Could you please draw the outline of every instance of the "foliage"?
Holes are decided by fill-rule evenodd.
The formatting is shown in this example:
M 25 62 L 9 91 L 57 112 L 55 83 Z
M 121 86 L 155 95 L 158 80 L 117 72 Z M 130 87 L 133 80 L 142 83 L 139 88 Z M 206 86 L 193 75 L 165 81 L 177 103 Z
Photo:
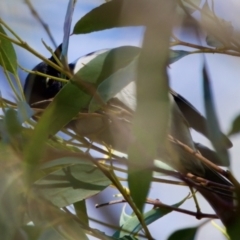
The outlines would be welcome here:
M 201 218 L 220 218 L 225 226 L 230 239 L 239 239 L 240 185 L 231 173 L 216 165 L 226 166 L 230 164 L 228 149 L 232 144 L 221 131 L 215 108 L 210 79 L 205 61 L 202 73 L 206 120 L 201 117 L 205 125 L 199 131 L 209 138 L 215 150 L 212 155 L 206 154 L 195 145 L 189 131 L 189 127 L 195 128 L 182 111 L 180 104 L 190 109 L 198 116 L 197 110 L 183 98 L 170 90 L 167 71 L 168 65 L 192 54 L 201 53 L 218 53 L 240 57 L 240 45 L 231 23 L 216 16 L 206 0 L 201 8 L 198 0 L 181 0 L 177 1 L 155 0 L 113 0 L 96 7 L 80 19 L 74 26 L 72 34 L 84 34 L 114 28 L 134 26 L 145 26 L 142 47 L 124 46 L 99 52 L 95 57 L 75 72 L 71 71 L 66 63 L 71 21 L 76 1 L 70 0 L 66 12 L 62 50 L 60 57 L 47 46 L 55 61 L 46 58 L 30 46 L 11 29 L 7 23 L 0 19 L 0 63 L 15 96 L 15 103 L 1 97 L 0 140 L 0 180 L 1 184 L 0 197 L 0 226 L 2 239 L 89 239 L 89 235 L 102 239 L 158 239 L 148 230 L 148 225 L 175 211 Z M 58 76 L 52 76 L 45 72 L 28 72 L 55 81 L 63 81 L 63 86 L 56 96 L 43 102 L 27 103 L 17 70 L 17 57 L 13 45 L 23 48 L 37 57 L 47 65 L 62 73 Z M 97 207 L 125 202 L 132 208 L 132 215 L 127 215 L 124 207 L 120 218 L 120 226 L 115 226 L 115 233 L 111 236 L 100 229 L 93 229 L 90 224 L 85 201 L 110 186 L 116 188 L 122 199 L 99 205 Z M 153 182 L 185 185 L 190 188 L 191 195 L 173 204 L 168 205 L 149 197 L 149 189 Z M 191 20 L 194 24 L 191 31 L 199 36 L 201 31 L 205 32 L 206 41 L 201 45 L 181 41 L 174 34 L 174 25 L 182 19 Z M 176 230 L 168 239 L 194 239 L 198 230 L 202 225 Z M 131 105 L 115 102 L 119 93 L 124 94 L 126 87 L 136 83 L 136 96 Z M 217 214 L 206 214 L 201 212 L 195 191 L 199 191 L 210 204 Z M 180 207 L 189 198 L 194 199 L 196 206 L 195 212 Z M 237 116 L 228 135 L 236 134 L 240 131 L 239 116 Z M 188 46 L 192 50 L 172 49 L 173 46 Z M 198 21 L 192 17 L 193 12 L 200 12 L 201 17 Z M 146 204 L 153 205 L 153 209 L 145 211 Z M 161 177 L 164 175 L 176 178 L 178 181 Z M 117 151 L 125 153 L 127 157 L 121 157 Z M 121 177 L 121 173 L 128 174 L 126 179 Z M 61 130 L 65 137 L 58 134 Z M 213 155 L 218 159 L 211 159 Z M 125 188 L 127 182 L 129 189 Z

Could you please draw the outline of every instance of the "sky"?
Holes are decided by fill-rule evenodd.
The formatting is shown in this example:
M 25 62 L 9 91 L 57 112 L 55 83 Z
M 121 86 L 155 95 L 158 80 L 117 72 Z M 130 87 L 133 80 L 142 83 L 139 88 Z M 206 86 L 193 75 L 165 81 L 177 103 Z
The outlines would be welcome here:
M 240 83 L 239 79 L 240 73 L 240 59 L 236 57 L 228 56 L 217 54 L 205 54 L 206 61 L 213 87 L 213 91 L 216 108 L 222 129 L 225 133 L 229 130 L 231 122 L 236 115 L 240 114 L 240 108 L 239 104 L 240 100 Z M 103 49 L 127 45 L 141 46 L 143 28 L 127 28 L 107 30 L 83 35 L 72 36 L 70 39 L 69 52 L 69 62 L 73 61 L 77 58 L 93 51 Z M 24 1 L 14 0 L 0 0 L 0 16 L 4 20 L 31 46 L 40 52 L 45 56 L 49 56 L 49 52 L 45 48 L 41 42 L 42 38 L 49 46 L 53 47 L 48 37 L 40 24 L 31 14 Z M 171 65 L 168 71 L 171 85 L 173 89 L 182 95 L 188 100 L 204 115 L 204 111 L 201 74 L 203 62 L 203 56 L 195 54 L 186 57 Z M 48 25 L 57 43 L 61 43 L 63 35 L 63 24 L 68 0 L 55 0 L 47 1 L 43 4 L 42 0 L 34 0 L 33 3 L 40 15 Z M 177 213 L 172 213 L 151 225 L 150 228 L 157 239 L 165 239 L 173 230 L 189 226 L 196 226 L 200 222 L 192 217 Z M 158 198 L 163 202 L 174 203 L 180 200 L 188 194 L 189 190 L 186 188 L 178 188 L 162 184 L 159 190 L 159 185 L 153 184 L 150 194 L 151 198 Z M 236 0 L 225 1 L 223 0 L 218 0 L 215 4 L 216 13 L 223 17 L 227 21 L 231 21 L 235 29 L 239 30 L 240 26 L 238 25 L 240 3 Z M 93 207 L 96 203 L 105 202 L 111 200 L 113 195 L 117 191 L 108 189 L 97 197 L 88 201 L 89 213 L 96 217 L 98 214 L 105 217 L 106 222 L 109 216 L 108 212 L 112 211 L 113 206 L 97 210 Z M 91 9 L 103 3 L 103 0 L 78 0 L 73 17 L 73 24 Z M 239 181 L 240 179 L 240 161 L 238 160 L 240 145 L 240 140 L 238 136 L 231 138 L 234 146 L 230 151 L 232 163 L 231 169 Z M 38 59 L 22 49 L 16 48 L 19 64 L 26 68 L 31 69 L 40 61 Z M 202 227 L 196 239 L 226 239 L 211 224 L 207 224 Z M 11 91 L 4 77 L 2 72 L 0 72 L 1 80 L 1 92 L 4 97 L 10 98 Z M 209 145 L 208 140 L 193 131 L 194 140 Z M 187 40 L 189 36 L 185 32 L 180 32 L 180 38 Z M 194 210 L 194 205 L 192 202 L 182 206 Z M 20 72 L 20 76 L 23 84 L 27 73 Z M 121 210 L 122 206 L 115 206 L 113 210 L 118 214 Z M 204 212 L 211 211 L 210 207 L 204 203 Z M 110 221 L 117 221 L 117 214 Z

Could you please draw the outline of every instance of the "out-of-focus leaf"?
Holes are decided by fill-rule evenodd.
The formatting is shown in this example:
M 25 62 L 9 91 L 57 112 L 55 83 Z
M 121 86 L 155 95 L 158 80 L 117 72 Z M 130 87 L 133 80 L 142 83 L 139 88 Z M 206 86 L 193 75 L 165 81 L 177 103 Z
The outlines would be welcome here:
M 18 135 L 16 134 L 20 133 L 22 128 L 18 118 L 17 113 L 15 110 L 10 108 L 11 109 L 9 109 L 5 111 L 4 124 L 6 128 L 7 134 L 11 136 Z
M 211 9 L 209 8 L 208 1 L 205 1 L 205 2 L 202 8 L 201 15 L 201 19 L 202 17 L 201 23 L 203 28 L 207 33 L 206 41 L 208 45 L 214 47 L 218 48 L 225 47 L 229 46 L 231 42 L 231 38 L 233 34 L 233 27 L 231 23 L 232 22 L 228 22 L 223 19 L 217 17 Z
M 195 238 L 196 232 L 197 234 L 198 227 L 195 227 L 191 228 L 187 228 L 178 230 L 173 233 L 169 236 L 168 240 L 177 240 L 181 239 L 186 240 L 194 240 Z
M 23 220 L 25 211 L 25 207 L 24 203 L 23 194 L 27 188 L 24 184 L 24 180 L 22 176 L 21 162 L 22 160 L 19 155 L 15 153 L 15 152 L 11 147 L 6 144 L 0 143 L 0 186 L 1 184 L 0 191 L 0 219 L 1 239 L 11 240 L 14 239 L 20 226 L 24 224 Z
M 134 235 L 138 233 L 142 228 L 142 227 L 137 217 L 136 216 L 132 216 L 132 217 L 128 215 L 129 216 L 128 218 L 122 226 L 121 224 L 121 229 L 114 233 L 113 237 L 122 237 L 125 235 Z M 152 223 L 162 217 L 173 211 L 169 208 L 166 208 L 162 207 L 160 208 L 154 208 L 147 212 L 143 214 L 143 217 L 146 224 L 148 225 Z M 179 202 L 173 205 L 172 206 L 172 207 L 177 208 L 183 204 L 186 201 L 187 197 L 185 198 Z
M 230 136 L 236 134 L 240 132 L 240 115 L 239 115 L 233 120 L 231 130 L 229 130 L 228 136 Z
M 34 115 L 34 111 L 32 109 L 26 101 L 18 101 L 17 105 L 18 109 L 17 113 L 19 121 L 21 122 L 19 123 L 23 123 L 28 120 Z
M 65 240 L 65 238 L 64 238 L 52 228 L 51 227 L 47 228 L 42 227 L 30 226 L 26 225 L 28 226 L 24 226 L 21 228 L 21 232 L 24 232 L 24 236 L 26 236 L 26 240 L 61 240 Z
M 224 139 L 221 132 L 217 116 L 215 109 L 214 102 L 212 94 L 210 79 L 209 79 L 205 66 L 204 66 L 202 74 L 203 74 L 203 84 L 204 98 L 204 102 L 207 120 L 207 127 L 209 134 L 209 138 L 213 145 L 222 162 L 223 165 L 229 165 L 230 163 L 228 153 L 225 146 Z
M 61 58 L 63 58 L 62 60 L 64 63 L 64 65 L 67 64 L 67 56 L 69 40 L 70 31 L 71 27 L 72 17 L 74 9 L 76 2 L 76 0 L 69 0 L 68 6 L 65 18 L 64 25 L 64 35 L 63 39 L 62 48 Z
M 156 155 L 160 143 L 165 144 L 167 135 L 169 106 L 169 102 L 168 93 L 169 89 L 167 73 L 167 67 L 169 56 L 169 41 L 172 29 L 172 17 L 174 14 L 175 1 L 161 1 L 156 0 L 151 2 L 141 1 L 145 10 L 148 9 L 148 15 L 151 14 L 151 18 L 143 19 L 149 22 L 146 27 L 142 49 L 139 58 L 137 70 L 137 106 L 133 122 L 133 133 L 136 138 L 134 142 L 129 145 L 129 157 L 128 180 L 129 187 L 132 198 L 139 210 L 142 211 L 149 189 L 152 177 L 152 168 L 154 159 Z M 157 31 L 155 26 L 158 26 Z M 147 17 L 143 15 L 142 18 Z
M 87 225 L 89 225 L 88 216 L 87 212 L 86 201 L 84 200 L 76 202 L 72 205 L 74 205 L 74 207 L 76 214 L 81 221 L 82 222 L 86 224 Z
M 76 159 L 72 158 L 69 158 L 69 163 L 73 160 L 74 165 L 69 166 L 53 172 L 39 180 L 35 182 L 34 187 L 44 198 L 50 201 L 56 206 L 60 207 L 64 207 L 92 196 L 105 189 L 110 183 L 109 179 L 97 168 L 92 164 L 82 161 L 79 158 L 78 164 L 74 163 Z
M 8 40 L 0 36 L 0 56 L 1 54 L 0 60 L 0 64 L 1 66 L 5 66 L 7 71 L 11 72 L 12 74 L 16 74 L 17 70 L 17 57 L 14 49 L 11 42 Z M 0 33 L 6 35 L 6 34 L 2 26 L 0 24 Z
M 199 6 L 201 2 L 201 0 L 183 0 L 180 2 L 182 2 L 184 9 L 185 10 L 190 14 L 191 14 L 198 9 L 195 7 L 199 7 Z M 178 11 L 180 10 L 178 9 L 177 9 Z
M 52 229 L 58 234 L 60 239 L 62 238 L 67 240 L 78 239 L 89 240 L 84 231 L 83 227 L 80 223 L 75 221 L 73 217 L 50 203 L 41 197 L 37 192 L 32 192 L 28 199 L 28 213 L 29 217 L 36 227 L 43 227 L 47 230 Z M 44 233 L 44 238 L 42 235 L 40 239 L 49 239 L 47 238 L 53 234 L 54 237 L 57 236 L 50 231 Z

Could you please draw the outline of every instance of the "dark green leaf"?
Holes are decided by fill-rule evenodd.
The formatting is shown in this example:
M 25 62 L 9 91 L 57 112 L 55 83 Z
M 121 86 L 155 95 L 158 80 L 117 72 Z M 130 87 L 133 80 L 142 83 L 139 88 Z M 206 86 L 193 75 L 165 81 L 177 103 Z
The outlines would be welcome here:
M 240 132 L 240 115 L 239 115 L 233 120 L 231 129 L 228 134 L 228 136 L 233 135 Z
M 197 227 L 192 227 L 194 228 L 188 228 L 175 231 L 174 233 L 169 236 L 168 240 L 194 240 L 195 238 L 196 233 L 198 229 Z
M 3 68 L 5 65 L 6 70 L 14 74 L 18 73 L 17 72 L 17 57 L 14 49 L 11 42 L 8 40 L 0 36 L 0 64 Z M 0 33 L 6 35 L 6 34 L 2 26 L 0 24 Z
M 74 27 L 73 34 L 81 34 L 113 28 L 117 27 L 130 26 L 136 26 L 143 25 L 143 19 L 139 16 L 143 13 L 143 9 L 138 5 L 142 5 L 140 3 L 136 4 L 136 2 L 132 0 L 113 0 L 115 1 L 110 1 L 99 6 L 88 13 L 79 20 Z M 123 11 L 124 11 L 124 15 L 120 18 Z
M 39 180 L 35 182 L 34 186 L 41 195 L 46 199 L 53 203 L 55 206 L 62 207 L 75 203 L 94 195 L 103 190 L 107 187 L 110 183 L 109 179 L 97 168 L 93 164 L 85 162 L 75 158 L 65 158 L 69 165 L 72 160 L 72 165 L 53 172 Z M 57 162 L 62 163 L 62 159 L 53 161 L 57 164 Z M 78 161 L 78 164 L 75 162 Z
M 210 81 L 205 67 L 204 65 L 203 72 L 203 84 L 204 98 L 204 102 L 207 119 L 207 127 L 209 134 L 209 139 L 210 139 L 222 162 L 222 165 L 229 165 L 230 163 L 228 153 L 225 147 L 225 143 L 224 138 L 221 132 L 217 116 L 215 109 L 212 93 Z
M 190 54 L 191 54 L 191 52 L 182 50 L 170 50 L 170 58 L 169 63 L 171 64 Z
M 83 222 L 87 225 L 89 225 L 88 216 L 87 212 L 86 201 L 84 200 L 76 202 L 72 205 L 74 205 L 74 207 L 76 214 L 77 215 L 80 220 L 81 218 L 81 222 Z

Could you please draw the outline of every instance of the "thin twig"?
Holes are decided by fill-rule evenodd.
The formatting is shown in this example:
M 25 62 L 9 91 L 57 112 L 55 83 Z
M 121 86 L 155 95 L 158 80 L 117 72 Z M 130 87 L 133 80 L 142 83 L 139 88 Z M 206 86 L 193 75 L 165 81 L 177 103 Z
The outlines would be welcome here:
M 48 26 L 48 24 L 46 24 L 35 9 L 32 4 L 30 0 L 25 0 L 25 2 L 29 8 L 32 14 L 43 27 L 49 37 L 55 48 L 57 48 L 57 45 L 54 39 Z
M 175 207 L 164 204 L 157 200 L 155 200 L 147 199 L 146 202 L 148 204 L 154 205 L 154 207 L 165 208 L 178 212 L 179 212 L 196 217 L 205 218 L 211 218 L 218 219 L 218 216 L 214 214 L 199 213 L 195 212 L 194 212 L 180 208 Z M 128 202 L 124 199 L 120 199 L 122 200 L 116 200 L 105 203 L 100 204 L 96 204 L 95 207 L 98 208 L 111 205 L 122 203 L 124 203 Z

